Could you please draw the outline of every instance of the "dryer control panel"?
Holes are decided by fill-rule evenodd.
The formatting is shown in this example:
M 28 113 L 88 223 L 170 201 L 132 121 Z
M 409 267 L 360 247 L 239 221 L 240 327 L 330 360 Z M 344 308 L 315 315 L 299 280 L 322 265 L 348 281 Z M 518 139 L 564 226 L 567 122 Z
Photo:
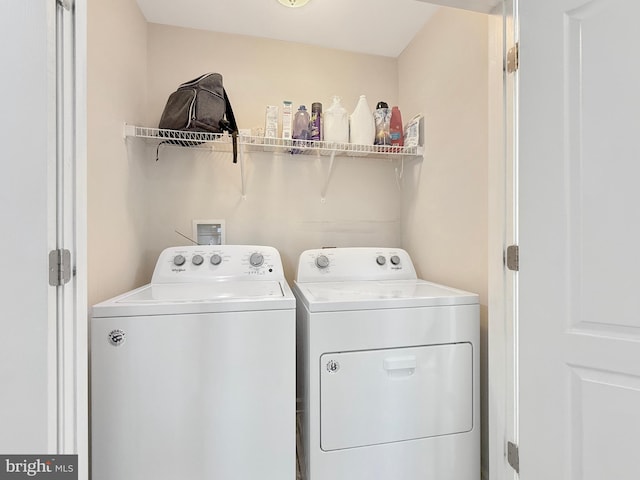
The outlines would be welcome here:
M 406 251 L 398 248 L 376 247 L 351 247 L 349 248 L 335 248 L 307 250 L 300 255 L 297 276 L 297 282 L 339 281 L 400 280 L 409 280 L 418 278 L 411 259 Z
M 284 274 L 279 253 L 275 248 L 267 246 L 235 245 L 196 245 L 166 248 L 160 255 L 156 264 L 151 283 L 187 283 L 226 280 L 284 280 Z

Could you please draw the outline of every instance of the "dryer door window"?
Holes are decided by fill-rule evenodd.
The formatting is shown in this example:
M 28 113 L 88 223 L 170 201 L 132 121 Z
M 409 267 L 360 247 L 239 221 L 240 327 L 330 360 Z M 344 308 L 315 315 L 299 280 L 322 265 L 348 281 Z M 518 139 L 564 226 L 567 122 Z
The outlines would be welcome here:
M 321 398 L 321 448 L 326 451 L 343 449 L 466 432 L 473 428 L 473 353 L 471 343 L 458 343 L 417 347 L 325 354 L 320 357 Z

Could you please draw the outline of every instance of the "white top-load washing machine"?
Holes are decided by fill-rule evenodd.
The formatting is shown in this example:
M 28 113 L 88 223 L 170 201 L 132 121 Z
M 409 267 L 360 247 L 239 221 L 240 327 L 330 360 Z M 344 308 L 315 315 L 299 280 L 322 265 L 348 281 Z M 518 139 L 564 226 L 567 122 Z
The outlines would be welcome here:
M 92 480 L 247 480 L 294 480 L 296 475 L 295 401 L 295 299 L 285 280 L 279 253 L 272 247 L 223 245 L 169 248 L 161 253 L 150 284 L 94 306 L 91 324 L 91 422 Z
M 418 279 L 410 258 L 404 250 L 392 248 L 337 248 L 305 251 L 300 256 L 297 277 L 293 290 L 297 300 L 298 370 L 298 394 L 302 399 L 302 431 L 305 469 L 306 480 L 478 480 L 480 476 L 479 354 L 479 304 L 477 295 Z

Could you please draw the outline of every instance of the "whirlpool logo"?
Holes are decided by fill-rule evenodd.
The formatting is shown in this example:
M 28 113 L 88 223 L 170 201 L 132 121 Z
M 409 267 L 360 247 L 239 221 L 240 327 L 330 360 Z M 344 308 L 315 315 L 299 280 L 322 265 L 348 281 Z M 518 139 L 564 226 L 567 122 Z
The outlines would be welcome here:
M 40 478 L 44 477 L 48 480 L 77 480 L 77 455 L 61 455 L 49 456 L 27 455 L 2 455 L 0 458 L 0 480 L 16 480 L 23 479 Z
M 123 330 L 119 329 L 115 329 L 110 332 L 109 332 L 108 336 L 110 344 L 114 346 L 120 346 L 125 342 L 126 338 L 126 334 Z

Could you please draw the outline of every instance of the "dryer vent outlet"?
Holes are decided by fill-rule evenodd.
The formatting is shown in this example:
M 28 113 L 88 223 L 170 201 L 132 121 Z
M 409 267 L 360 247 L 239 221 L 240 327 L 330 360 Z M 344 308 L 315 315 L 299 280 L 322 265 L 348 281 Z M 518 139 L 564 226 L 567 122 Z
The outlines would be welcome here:
M 219 219 L 213 220 L 193 220 L 193 238 L 197 241 L 198 245 L 223 245 L 226 243 L 225 238 L 225 220 Z

